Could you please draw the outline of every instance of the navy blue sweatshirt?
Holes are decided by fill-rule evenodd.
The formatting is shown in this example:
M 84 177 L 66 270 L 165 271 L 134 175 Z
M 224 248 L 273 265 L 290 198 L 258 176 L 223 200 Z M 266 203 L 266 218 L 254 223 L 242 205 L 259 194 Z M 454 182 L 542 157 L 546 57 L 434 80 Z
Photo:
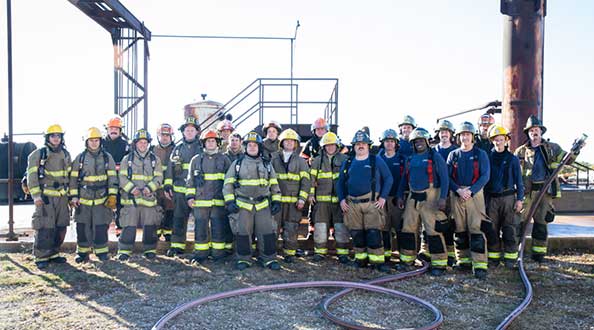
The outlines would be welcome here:
M 380 155 L 385 162 L 388 167 L 389 168 L 393 178 L 393 183 L 390 191 L 388 196 L 396 196 L 397 191 L 401 181 L 402 177 L 401 172 L 402 174 L 404 169 L 405 163 L 405 158 L 399 153 L 401 152 L 396 152 L 391 158 L 387 157 L 384 150 L 380 150 Z
M 490 193 L 501 193 L 507 190 L 516 190 L 517 200 L 523 200 L 524 196 L 524 188 L 522 178 L 522 174 L 518 157 L 510 153 L 507 149 L 502 152 L 498 152 L 494 149 L 492 149 L 489 155 L 490 163 L 490 178 L 485 188 L 485 192 Z
M 547 174 L 547 165 L 544 156 L 540 147 L 532 148 L 535 152 L 534 163 L 532 168 L 532 172 L 530 180 L 533 182 L 541 182 L 545 181 Z
M 461 186 L 468 186 L 473 194 L 477 193 L 485 186 L 489 179 L 490 173 L 489 159 L 485 151 L 475 146 L 469 151 L 463 151 L 460 147 L 449 154 L 447 162 L 450 181 L 449 182 L 450 190 L 455 193 Z M 478 153 L 479 176 L 476 182 L 473 185 L 472 181 L 474 173 L 474 168 L 475 154 Z M 454 163 L 457 163 L 457 169 L 454 175 Z
M 432 152 L 427 151 L 420 154 L 415 153 L 408 158 L 405 171 L 409 171 L 409 175 L 404 174 L 397 193 L 397 197 L 402 199 L 404 196 L 404 191 L 410 186 L 410 191 L 422 191 L 429 188 L 428 166 L 430 155 L 432 155 L 432 166 L 433 186 L 436 188 L 440 188 L 440 199 L 445 199 L 447 196 L 449 186 L 448 181 L 448 176 L 447 167 L 445 161 L 437 152 L 431 151 Z
M 432 148 L 441 155 L 445 163 L 447 160 L 450 152 L 460 147 L 454 144 L 451 144 L 450 147 L 446 148 L 441 147 L 441 145 L 437 145 Z
M 345 175 L 344 170 L 348 161 L 344 161 L 341 166 L 337 187 L 337 194 L 340 201 L 344 200 L 348 195 L 355 197 L 361 196 L 371 192 L 371 166 L 369 157 L 364 160 L 353 159 L 348 172 L 348 179 L 345 192 Z M 380 194 L 380 198 L 387 198 L 393 183 L 393 179 L 388 167 L 381 157 L 377 155 L 370 155 L 370 157 L 376 157 L 375 166 L 375 175 L 376 187 L 375 191 Z
M 399 140 L 399 147 L 398 152 L 406 158 L 407 157 L 413 154 L 413 147 L 409 140 L 405 139 L 402 137 L 400 137 Z

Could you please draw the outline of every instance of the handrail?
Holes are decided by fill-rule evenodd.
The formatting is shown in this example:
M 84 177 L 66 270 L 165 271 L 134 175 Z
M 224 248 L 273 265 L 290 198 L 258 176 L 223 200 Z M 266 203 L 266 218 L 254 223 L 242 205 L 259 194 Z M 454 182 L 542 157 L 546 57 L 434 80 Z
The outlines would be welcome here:
M 263 126 L 263 111 L 267 109 L 291 109 L 297 111 L 299 105 L 325 105 L 323 111 L 323 115 L 329 124 L 336 124 L 338 119 L 337 115 L 338 105 L 338 78 L 275 78 L 257 78 L 226 102 L 219 110 L 211 114 L 205 119 L 198 124 L 203 131 L 213 125 L 221 118 L 233 112 L 239 115 L 234 116 L 232 121 L 236 127 L 240 125 L 257 113 L 260 114 L 259 124 Z M 273 100 L 266 99 L 268 95 L 264 92 L 267 87 L 284 88 L 299 88 L 299 83 L 303 84 L 311 81 L 334 82 L 329 98 L 326 100 L 299 99 L 298 93 L 295 94 L 296 99 L 292 100 L 278 100 L 278 96 Z M 257 100 L 254 99 L 257 92 Z M 297 116 L 294 121 L 298 121 Z
M 586 189 L 589 189 L 591 184 L 590 183 L 590 172 L 594 170 L 594 168 L 591 167 L 579 162 L 575 161 L 575 162 L 569 165 L 566 166 L 568 166 L 575 169 L 576 171 L 576 181 L 575 185 L 577 189 L 580 185 L 580 174 L 579 176 L 580 171 L 585 172 L 586 172 L 586 184 L 585 182 Z M 571 185 L 573 186 L 575 184 L 567 183 L 567 185 Z

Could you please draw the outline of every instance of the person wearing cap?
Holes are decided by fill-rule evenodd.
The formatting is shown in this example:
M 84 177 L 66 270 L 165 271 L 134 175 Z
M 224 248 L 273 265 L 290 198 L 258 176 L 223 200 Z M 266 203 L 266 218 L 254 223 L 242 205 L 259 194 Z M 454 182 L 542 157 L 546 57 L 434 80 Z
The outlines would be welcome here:
M 567 153 L 557 144 L 542 138 L 547 129 L 537 117 L 531 115 L 528 119 L 525 127 L 523 131 L 528 136 L 528 141 L 516 149 L 515 154 L 519 159 L 522 170 L 522 174 L 526 197 L 525 204 L 525 209 L 530 210 L 532 202 L 542 188 L 545 182 L 550 176 L 552 172 L 560 166 L 560 164 Z M 532 240 L 531 255 L 533 260 L 542 263 L 547 252 L 548 228 L 548 224 L 554 221 L 555 215 L 555 211 L 553 203 L 553 199 L 561 197 L 561 191 L 558 179 L 556 177 L 550 187 L 544 195 L 533 217 L 534 221 L 531 234 Z M 575 162 L 576 155 L 572 153 L 568 164 Z M 523 219 L 524 222 L 530 219 Z
M 401 122 L 398 125 L 400 133 L 399 142 L 399 151 L 402 155 L 407 157 L 413 154 L 413 150 L 412 145 L 409 141 L 409 137 L 413 130 L 417 127 L 415 119 L 409 115 L 405 115 Z
M 490 266 L 498 266 L 503 259 L 506 268 L 513 269 L 518 257 L 517 229 L 519 225 L 520 213 L 523 207 L 524 193 L 524 188 L 522 180 L 522 174 L 519 159 L 508 150 L 509 133 L 504 127 L 494 124 L 489 129 L 488 135 L 494 146 L 489 154 L 490 166 L 490 179 L 484 189 L 487 202 L 487 212 L 493 223 L 494 234 L 492 239 L 488 240 L 488 257 Z
M 167 123 L 162 123 L 157 130 L 157 135 L 158 143 L 154 146 L 152 150 L 162 163 L 163 172 L 166 173 L 169 166 L 171 154 L 175 146 L 174 139 L 174 134 L 173 127 Z M 159 204 L 164 212 L 162 221 L 160 227 L 157 232 L 157 235 L 164 238 L 166 242 L 170 242 L 172 233 L 173 222 L 174 204 L 172 199 L 166 198 L 162 188 L 157 191 L 157 197 Z
M 123 119 L 117 115 L 107 120 L 109 121 L 105 124 L 106 136 L 103 138 L 102 145 L 105 151 L 109 153 L 114 159 L 116 167 L 116 172 L 119 171 L 121 161 L 125 155 L 130 152 L 130 147 L 128 139 L 124 136 L 123 131 L 124 126 Z M 121 228 L 119 220 L 120 216 L 120 212 L 122 207 L 121 202 L 121 197 L 118 190 L 118 194 L 116 197 L 116 208 L 114 214 L 116 229 L 116 235 L 119 235 Z
M 195 117 L 186 117 L 185 123 L 181 125 L 179 129 L 183 135 L 182 140 L 174 148 L 171 154 L 169 165 L 165 174 L 164 187 L 165 197 L 173 200 L 174 204 L 173 223 L 173 227 L 170 247 L 167 252 L 167 256 L 172 257 L 181 254 L 185 252 L 188 219 L 191 211 L 187 204 L 186 197 L 186 180 L 191 159 L 196 155 L 203 152 L 202 146 L 198 138 L 200 128 Z
M 35 150 L 28 156 L 27 181 L 29 190 L 34 202 L 35 208 L 32 218 L 32 226 L 34 234 L 33 252 L 36 266 L 40 269 L 47 268 L 50 263 L 65 263 L 67 258 L 60 256 L 60 248 L 64 240 L 70 220 L 70 211 L 68 207 L 68 178 L 71 168 L 71 156 L 65 147 L 64 136 L 65 132 L 60 125 L 54 124 L 48 127 L 44 134 L 45 141 L 43 147 Z
M 225 206 L 229 214 L 231 225 L 235 235 L 236 269 L 243 270 L 252 265 L 252 235 L 256 235 L 258 251 L 260 255 L 258 260 L 261 266 L 274 270 L 280 270 L 280 265 L 276 259 L 277 228 L 273 216 L 281 212 L 281 195 L 276 174 L 270 162 L 262 157 L 263 150 L 261 137 L 257 132 L 251 131 L 245 137 L 243 143 L 246 150 L 245 154 L 232 163 L 225 176 L 223 191 Z
M 309 197 L 309 202 L 312 206 L 312 210 L 311 217 L 314 224 L 314 252 L 313 261 L 321 261 L 328 253 L 328 238 L 331 228 L 335 229 L 333 232 L 336 251 L 340 264 L 347 264 L 349 261 L 348 257 L 349 251 L 348 247 L 350 238 L 349 232 L 344 223 L 343 215 L 339 203 L 336 189 L 341 165 L 349 156 L 339 152 L 339 140 L 336 134 L 332 132 L 328 132 L 322 136 L 320 143 L 322 148 L 319 155 L 313 158 L 312 164 L 310 172 L 312 182 Z
M 386 163 L 393 177 L 393 183 L 387 200 L 385 209 L 386 217 L 386 225 L 382 232 L 384 249 L 384 253 L 387 263 L 391 258 L 393 253 L 398 251 L 397 245 L 393 242 L 395 237 L 398 238 L 402 225 L 402 220 L 403 210 L 398 208 L 396 194 L 404 172 L 405 158 L 399 152 L 399 142 L 398 135 L 394 129 L 387 129 L 382 134 L 380 141 L 381 145 L 380 156 Z
M 464 121 L 455 132 L 460 147 L 450 153 L 447 160 L 449 175 L 450 196 L 453 216 L 455 221 L 456 248 L 457 248 L 458 265 L 459 269 L 472 269 L 476 278 L 484 280 L 487 276 L 487 242 L 485 233 L 489 234 L 493 232 L 491 222 L 486 214 L 483 190 L 489 179 L 490 169 L 488 155 L 474 144 L 474 135 L 475 129 L 472 123 Z
M 321 150 L 321 146 L 320 141 L 323 136 L 328 132 L 330 128 L 325 118 L 319 118 L 315 119 L 311 126 L 311 130 L 312 136 L 305 144 L 300 155 L 303 158 L 307 160 L 310 165 L 314 158 L 320 154 Z
M 443 275 L 447 266 L 447 251 L 443 233 L 449 229 L 450 223 L 445 213 L 449 179 L 445 162 L 441 156 L 430 147 L 429 142 L 431 134 L 423 128 L 418 127 L 410 134 L 410 140 L 413 145 L 414 153 L 407 158 L 403 177 L 397 192 L 398 208 L 405 209 L 404 190 L 410 191 L 405 210 L 399 245 L 400 249 L 400 259 L 399 270 L 410 270 L 417 256 L 417 247 L 419 228 L 422 223 L 430 255 L 431 274 L 435 276 Z
M 76 223 L 77 241 L 77 256 L 74 260 L 78 263 L 88 262 L 93 251 L 100 261 L 108 260 L 108 231 L 109 225 L 112 220 L 112 210 L 116 208 L 116 197 L 118 189 L 118 179 L 115 168 L 115 163 L 111 155 L 102 148 L 100 128 L 90 127 L 85 137 L 85 150 L 75 157 L 70 174 L 69 191 L 70 204 L 75 210 L 73 219 Z
M 478 124 L 479 129 L 475 141 L 476 146 L 488 153 L 492 150 L 493 144 L 491 140 L 488 135 L 488 131 L 491 126 L 495 123 L 495 118 L 490 113 L 485 113 L 479 117 Z
M 454 136 L 455 132 L 454 126 L 448 119 L 442 119 L 437 125 L 435 129 L 435 133 L 439 142 L 439 143 L 432 148 L 441 155 L 446 162 L 450 153 L 451 152 L 459 147 L 455 142 Z M 452 224 L 447 231 L 443 233 L 448 253 L 448 266 L 453 267 L 456 263 L 456 256 L 454 242 L 454 221 L 451 212 L 451 198 L 446 199 L 446 209 L 445 213 Z M 449 190 L 447 195 L 449 196 Z
M 292 129 L 286 129 L 279 135 L 279 144 L 281 149 L 277 152 L 272 154 L 271 163 L 276 173 L 281 194 L 281 212 L 275 216 L 278 225 L 279 231 L 282 231 L 284 254 L 284 260 L 288 263 L 292 263 L 296 255 L 298 244 L 298 228 L 302 211 L 308 198 L 311 182 L 309 167 L 304 159 L 299 156 L 299 152 L 300 136 Z
M 121 216 L 122 231 L 118 243 L 118 261 L 127 261 L 132 253 L 136 237 L 136 229 L 140 224 L 143 229 L 142 239 L 143 247 L 143 255 L 148 259 L 156 258 L 157 230 L 161 221 L 161 213 L 159 209 L 156 193 L 163 181 L 162 161 L 151 151 L 149 147 L 152 140 L 150 134 L 144 129 L 140 129 L 135 134 L 133 140 L 133 151 L 123 158 L 119 174 L 119 185 L 121 192 L 122 209 Z
M 370 153 L 369 149 L 372 144 L 370 137 L 363 131 L 357 131 L 351 143 L 355 153 L 346 160 L 341 167 L 337 188 L 337 192 L 341 208 L 344 214 L 344 221 L 351 234 L 355 256 L 354 267 L 365 267 L 368 262 L 376 269 L 383 272 L 389 272 L 390 268 L 385 262 L 383 244 L 382 231 L 385 227 L 384 206 L 393 182 L 392 176 L 388 167 L 381 157 Z
M 263 151 L 263 157 L 270 160 L 272 153 L 276 152 L 280 150 L 278 137 L 282 130 L 282 126 L 278 122 L 274 121 L 270 121 L 262 127 L 262 132 L 265 138 L 262 143 Z
M 216 130 L 210 129 L 202 133 L 200 139 L 204 147 L 204 152 L 196 155 L 191 159 L 186 186 L 186 193 L 187 205 L 192 208 L 195 221 L 195 236 L 194 253 L 190 259 L 191 263 L 203 263 L 209 256 L 216 261 L 220 261 L 229 254 L 232 249 L 232 235 L 227 216 L 222 192 L 225 175 L 229 168 L 231 161 L 220 152 L 221 139 Z

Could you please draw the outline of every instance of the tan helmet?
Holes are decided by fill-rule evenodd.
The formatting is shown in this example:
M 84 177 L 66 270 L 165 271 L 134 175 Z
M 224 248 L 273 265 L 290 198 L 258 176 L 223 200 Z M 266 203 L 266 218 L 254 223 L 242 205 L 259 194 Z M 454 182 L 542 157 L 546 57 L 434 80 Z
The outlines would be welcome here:
M 547 130 L 545 126 L 543 126 L 542 122 L 535 116 L 531 114 L 527 121 L 526 125 L 523 131 L 524 131 L 524 133 L 528 134 L 529 129 L 533 127 L 540 127 L 541 129 L 541 134 L 544 134 L 546 131 Z
M 409 115 L 405 115 L 402 120 L 398 125 L 398 127 L 400 127 L 404 125 L 409 125 L 415 128 L 417 127 L 415 119 L 411 116 Z
M 220 132 L 224 130 L 228 130 L 232 132 L 234 131 L 234 127 L 231 121 L 229 120 L 224 120 L 220 122 L 219 122 L 217 126 L 217 130 Z
M 96 127 L 92 127 L 87 130 L 87 134 L 85 136 L 85 141 L 86 141 L 90 139 L 97 138 L 101 139 L 102 138 L 101 131 Z
M 268 130 L 270 127 L 274 127 L 277 131 L 279 134 L 282 130 L 282 127 L 277 121 L 271 120 L 262 127 L 262 131 L 264 135 L 266 135 Z

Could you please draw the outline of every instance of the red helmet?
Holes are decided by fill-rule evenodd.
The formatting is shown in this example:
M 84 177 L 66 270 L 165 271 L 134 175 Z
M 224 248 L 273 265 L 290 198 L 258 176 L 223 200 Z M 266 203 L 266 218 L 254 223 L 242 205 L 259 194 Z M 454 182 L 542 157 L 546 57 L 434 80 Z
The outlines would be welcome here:
M 311 126 L 311 131 L 315 131 L 315 129 L 322 128 L 326 128 L 324 129 L 329 130 L 329 126 L 327 122 L 324 118 L 317 118 L 313 123 Z
M 480 116 L 478 124 L 481 125 L 491 125 L 495 123 L 495 118 L 490 114 L 486 113 Z
M 116 127 L 122 129 L 124 125 L 123 126 L 123 121 L 121 117 L 120 116 L 116 116 L 114 117 L 109 119 L 106 125 L 104 126 L 107 128 L 112 127 Z
M 157 130 L 157 135 L 168 135 L 172 136 L 173 134 L 173 128 L 170 124 L 164 123 L 162 124 L 161 124 Z
M 219 122 L 217 126 L 217 130 L 220 132 L 224 130 L 229 130 L 233 133 L 234 129 L 232 122 L 229 120 L 224 120 L 220 122 Z

